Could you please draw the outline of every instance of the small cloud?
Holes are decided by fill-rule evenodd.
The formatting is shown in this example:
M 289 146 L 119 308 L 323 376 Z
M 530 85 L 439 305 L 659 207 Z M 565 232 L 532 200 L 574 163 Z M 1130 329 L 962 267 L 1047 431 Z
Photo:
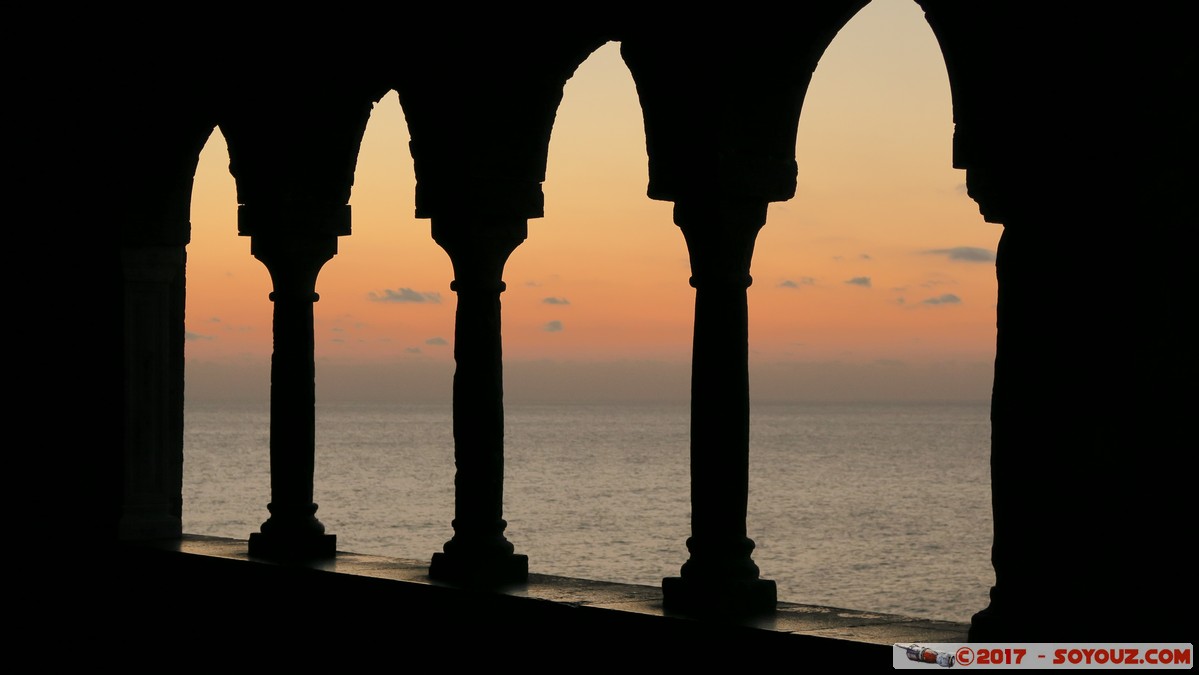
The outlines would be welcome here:
M 333 338 L 332 337 L 331 342 L 336 343 L 344 343 L 347 341 L 343 338 Z
M 960 194 L 967 195 L 968 193 L 968 187 L 966 183 L 962 182 L 955 186 L 955 191 Z
M 556 320 L 547 322 L 543 327 L 543 330 L 547 332 L 559 332 L 563 330 L 563 322 Z
M 410 288 L 399 288 L 398 290 L 388 289 L 384 289 L 380 294 L 373 291 L 368 294 L 369 299 L 374 302 L 395 303 L 430 303 L 437 304 L 441 302 L 441 298 L 440 293 L 434 292 L 423 293 L 415 291 Z
M 905 298 L 901 296 L 896 300 L 897 304 L 901 305 L 905 304 Z
M 537 287 L 541 286 L 541 282 L 534 280 L 529 280 L 531 281 L 526 281 L 524 285 L 528 287 Z
M 870 277 L 855 277 L 845 281 L 844 283 L 848 284 L 861 286 L 866 288 L 870 288 L 872 284 Z
M 211 323 L 220 323 L 221 321 L 222 320 L 218 317 L 213 317 L 209 319 L 210 324 Z
M 922 304 L 934 305 L 947 304 L 956 304 L 961 302 L 960 298 L 954 294 L 948 293 L 936 297 L 928 298 L 922 301 Z
M 417 347 L 408 347 L 404 350 L 408 353 L 419 354 L 422 352 L 421 348 Z
M 928 250 L 924 253 L 936 255 L 945 255 L 951 260 L 970 262 L 994 262 L 996 257 L 995 252 L 988 249 L 973 247 L 953 247 L 955 248 Z
M 859 257 L 864 260 L 872 260 L 872 258 L 869 254 L 863 253 L 859 255 Z
M 437 346 L 445 346 L 449 344 L 447 340 L 441 337 L 434 337 L 426 340 L 425 343 L 426 345 Z
M 563 297 L 547 297 L 542 300 L 542 303 L 546 304 L 557 305 L 568 305 L 570 304 L 569 300 Z
M 345 332 L 345 329 L 342 327 L 335 327 L 331 328 L 332 333 L 333 332 L 337 332 L 342 333 L 340 332 Z
M 799 288 L 806 285 L 815 285 L 815 279 L 812 277 L 801 277 L 796 280 L 790 280 L 792 279 L 785 280 L 779 284 L 780 287 L 787 288 Z
M 185 331 L 185 341 L 195 341 L 212 340 L 216 338 L 214 336 L 201 334 L 188 331 Z

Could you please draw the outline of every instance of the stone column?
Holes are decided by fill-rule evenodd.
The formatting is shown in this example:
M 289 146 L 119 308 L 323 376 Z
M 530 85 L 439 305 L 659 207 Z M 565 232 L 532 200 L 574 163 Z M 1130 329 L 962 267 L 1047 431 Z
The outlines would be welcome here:
M 457 295 L 454 354 L 456 365 L 453 387 L 453 425 L 456 463 L 454 537 L 431 559 L 430 576 L 436 579 L 476 585 L 495 585 L 527 581 L 528 556 L 513 553 L 514 547 L 503 534 L 507 523 L 502 519 L 504 467 L 504 416 L 500 294 L 505 288 L 501 273 L 508 257 L 527 236 L 527 220 L 517 217 L 481 223 L 475 219 L 433 218 L 432 225 L 433 238 L 450 256 L 455 276 L 451 288 Z
M 687 241 L 692 271 L 691 284 L 696 290 L 691 403 L 691 476 L 692 536 L 686 541 L 691 557 L 682 567 L 680 577 L 670 577 L 663 580 L 665 609 L 692 612 L 747 613 L 773 612 L 776 601 L 776 583 L 759 578 L 759 570 L 750 555 L 755 544 L 746 534 L 748 491 L 749 415 L 747 288 L 752 282 L 749 272 L 755 239 L 766 218 L 766 201 L 703 203 L 677 202 L 674 216 Z
M 185 255 L 184 245 L 171 246 L 126 246 L 121 252 L 124 280 L 124 424 L 123 501 L 118 535 L 123 539 L 145 539 L 178 537 L 181 533 L 183 438 L 184 279 Z
M 252 235 L 251 253 L 268 268 L 272 281 L 274 347 L 271 366 L 270 439 L 271 502 L 267 505 L 271 516 L 261 525 L 261 532 L 251 534 L 249 544 L 250 555 L 277 558 L 306 558 L 334 556 L 337 537 L 326 533 L 323 524 L 314 516 L 318 506 L 313 501 L 315 446 L 315 385 L 313 305 L 319 298 L 315 291 L 316 279 L 321 267 L 337 253 L 337 235 L 300 231 L 293 233 L 277 231 Z

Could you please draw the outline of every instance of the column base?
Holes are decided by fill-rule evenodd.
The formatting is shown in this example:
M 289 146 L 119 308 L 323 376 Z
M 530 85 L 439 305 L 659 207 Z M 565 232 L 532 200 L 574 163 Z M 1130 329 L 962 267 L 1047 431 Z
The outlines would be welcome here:
M 280 560 L 281 559 L 305 560 L 321 558 L 333 558 L 336 553 L 336 534 L 309 534 L 298 536 L 288 536 L 258 532 L 250 534 L 248 549 L 249 556 Z
M 433 555 L 428 575 L 434 580 L 466 586 L 493 587 L 526 583 L 528 578 L 528 556 L 521 554 L 510 554 L 502 556 L 477 556 L 455 555 L 439 551 Z
M 704 615 L 716 614 L 726 616 L 741 616 L 773 613 L 776 609 L 777 589 L 774 580 L 755 579 L 727 581 L 689 579 L 684 577 L 666 577 L 662 584 L 664 609 L 671 612 Z

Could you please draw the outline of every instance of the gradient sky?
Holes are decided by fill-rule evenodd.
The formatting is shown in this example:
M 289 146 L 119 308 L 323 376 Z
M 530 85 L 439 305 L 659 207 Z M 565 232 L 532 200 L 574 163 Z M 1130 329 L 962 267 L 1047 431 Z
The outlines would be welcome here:
M 964 190 L 964 173 L 951 168 L 952 113 L 946 72 L 938 47 L 917 5 L 909 0 L 873 0 L 836 38 L 820 62 L 805 101 L 797 140 L 798 196 L 772 205 L 754 255 L 750 296 L 751 389 L 759 399 L 987 399 L 994 355 L 996 286 L 993 257 L 1001 226 L 985 223 Z M 686 398 L 694 298 L 683 237 L 671 220 L 672 203 L 649 201 L 642 120 L 634 85 L 614 42 L 593 53 L 568 83 L 550 144 L 544 218 L 529 221 L 529 239 L 512 255 L 505 272 L 504 341 L 510 399 L 571 396 Z M 413 218 L 414 181 L 407 131 L 397 96 L 392 91 L 376 106 L 365 134 L 352 197 L 353 231 L 318 278 L 315 329 L 319 396 L 355 391 L 372 396 L 445 399 L 452 365 L 454 298 L 449 257 L 431 240 L 428 221 Z M 264 392 L 271 348 L 269 274 L 249 253 L 249 239 L 236 237 L 236 202 L 224 139 L 216 131 L 202 153 L 194 190 L 192 242 L 188 249 L 187 346 L 189 395 L 206 396 L 209 385 L 227 390 L 232 377 L 244 376 L 250 391 Z

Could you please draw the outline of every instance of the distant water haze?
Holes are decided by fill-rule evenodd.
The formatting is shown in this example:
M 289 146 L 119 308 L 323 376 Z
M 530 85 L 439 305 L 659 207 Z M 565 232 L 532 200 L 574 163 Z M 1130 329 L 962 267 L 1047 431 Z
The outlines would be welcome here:
M 993 361 L 946 361 L 928 364 L 881 361 L 870 363 L 827 362 L 819 363 L 790 362 L 754 363 L 751 356 L 751 398 L 761 402 L 975 402 L 989 400 L 993 378 Z M 600 362 L 542 360 L 505 363 L 505 399 L 512 403 L 564 402 L 585 403 L 631 401 L 685 403 L 690 397 L 690 363 L 663 361 L 626 361 Z M 318 402 L 371 402 L 450 403 L 454 364 L 450 362 L 346 362 L 318 361 L 316 376 Z M 253 357 L 230 363 L 197 361 L 188 363 L 186 386 L 188 401 L 266 401 L 269 394 L 269 357 Z

